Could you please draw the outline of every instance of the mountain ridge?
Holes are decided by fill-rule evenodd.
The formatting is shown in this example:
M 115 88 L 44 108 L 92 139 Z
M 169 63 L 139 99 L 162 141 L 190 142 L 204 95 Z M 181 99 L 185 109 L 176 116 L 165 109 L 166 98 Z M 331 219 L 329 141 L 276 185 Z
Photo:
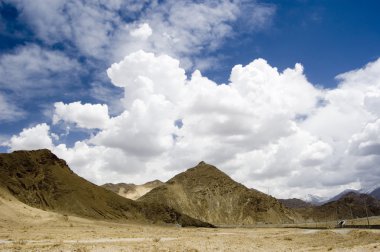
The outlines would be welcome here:
M 300 215 L 307 220 L 322 221 L 330 221 L 342 219 L 349 219 L 362 218 L 367 216 L 373 216 L 380 215 L 380 201 L 370 195 L 353 192 L 348 192 L 339 199 L 334 201 L 328 202 L 319 206 L 304 208 L 295 209 Z
M 20 201 L 30 206 L 46 210 L 89 218 L 111 220 L 116 220 L 133 221 L 153 223 L 168 223 L 179 224 L 183 226 L 198 226 L 211 227 L 212 225 L 192 218 L 169 207 L 161 204 L 138 202 L 124 198 L 116 194 L 94 184 L 76 175 L 68 166 L 64 160 L 60 159 L 47 149 L 27 151 L 17 151 L 7 154 L 0 154 L 0 186 L 7 190 Z
M 148 193 L 141 197 L 138 201 L 151 202 L 161 202 L 177 210 L 195 218 L 217 225 L 230 225 L 234 224 L 239 225 L 265 223 L 281 223 L 286 222 L 290 223 L 294 222 L 295 215 L 291 210 L 286 208 L 273 197 L 267 195 L 254 189 L 250 189 L 241 184 L 236 182 L 223 172 L 213 166 L 202 161 L 198 165 L 178 174 L 169 180 L 163 185 L 155 188 Z
M 315 195 L 309 194 L 301 200 L 312 204 L 318 206 L 334 201 L 338 200 L 344 196 L 348 193 L 353 192 L 359 194 L 365 194 L 370 195 L 380 200 L 380 187 L 376 186 L 376 187 L 367 188 L 355 189 L 346 189 L 339 193 L 330 197 L 322 197 Z
M 379 201 L 380 199 L 380 187 L 379 187 L 375 189 L 369 194 L 372 196 L 378 199 Z

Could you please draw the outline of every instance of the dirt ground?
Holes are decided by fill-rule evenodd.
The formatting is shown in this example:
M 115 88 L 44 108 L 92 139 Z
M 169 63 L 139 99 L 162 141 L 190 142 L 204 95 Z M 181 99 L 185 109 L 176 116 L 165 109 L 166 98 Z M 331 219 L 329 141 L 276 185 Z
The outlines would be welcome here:
M 184 228 L 173 226 L 162 226 L 131 223 L 115 223 L 100 221 L 95 221 L 43 211 L 27 206 L 8 196 L 3 196 L 0 191 L 0 251 L 133 251 L 380 251 L 380 230 L 362 230 L 334 229 L 324 230 L 289 228 L 218 228 L 214 229 L 196 228 Z

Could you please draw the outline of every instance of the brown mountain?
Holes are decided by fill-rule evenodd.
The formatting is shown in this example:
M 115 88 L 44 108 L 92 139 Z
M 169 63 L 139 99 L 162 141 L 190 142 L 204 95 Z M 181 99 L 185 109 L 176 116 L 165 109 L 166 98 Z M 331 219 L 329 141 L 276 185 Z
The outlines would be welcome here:
M 102 187 L 114 192 L 120 195 L 120 196 L 134 200 L 136 200 L 150 191 L 155 188 L 164 184 L 164 183 L 159 180 L 154 180 L 141 185 L 130 184 L 122 183 L 115 184 L 109 183 L 102 185 Z
M 302 208 L 311 207 L 312 205 L 312 204 L 296 198 L 291 198 L 293 199 L 279 199 L 280 202 L 285 206 L 289 208 Z
M 357 193 L 358 192 L 349 192 L 336 201 L 329 202 L 323 205 L 310 208 L 300 209 L 296 210 L 306 219 L 312 219 L 316 221 L 330 221 L 334 220 L 345 219 L 362 218 L 367 216 L 376 216 L 380 215 L 380 201 L 370 195 Z
M 48 150 L 29 151 L 16 151 L 10 154 L 0 154 L 0 186 L 7 190 L 20 201 L 34 207 L 72 215 L 99 219 L 139 221 L 153 223 L 177 223 L 183 226 L 212 226 L 207 223 L 194 219 L 171 208 L 160 204 L 141 202 L 137 202 L 127 199 L 96 185 L 89 182 L 75 174 L 67 165 L 65 161 L 58 158 Z
M 276 223 L 293 222 L 294 214 L 291 210 L 286 208 L 274 198 L 256 190 L 249 189 L 243 185 L 236 182 L 224 173 L 211 165 L 201 162 L 197 166 L 177 175 L 168 181 L 163 185 L 155 188 L 140 198 L 139 202 L 162 203 L 169 206 L 194 218 L 218 225 L 235 225 L 265 223 Z

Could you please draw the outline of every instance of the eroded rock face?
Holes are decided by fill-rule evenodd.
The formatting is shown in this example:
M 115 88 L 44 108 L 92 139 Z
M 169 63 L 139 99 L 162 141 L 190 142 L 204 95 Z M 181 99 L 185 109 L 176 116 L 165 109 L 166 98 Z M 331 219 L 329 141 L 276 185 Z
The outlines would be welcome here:
M 161 203 L 172 207 L 192 217 L 218 225 L 235 225 L 265 223 L 291 223 L 295 217 L 293 211 L 286 208 L 274 198 L 256 190 L 250 189 L 234 181 L 224 173 L 211 165 L 201 162 L 197 166 L 177 175 L 161 186 L 157 187 L 139 199 L 139 201 Z
M 54 208 L 55 204 L 52 202 L 59 200 L 60 194 L 59 184 L 54 180 L 54 176 L 60 173 L 72 173 L 65 161 L 58 158 L 48 150 L 40 150 L 36 151 L 17 151 L 12 154 L 2 154 L 0 157 L 0 183 L 4 185 L 10 192 L 23 202 L 29 205 L 40 208 Z M 46 167 L 54 167 L 54 169 L 46 169 Z
M 183 226 L 211 226 L 210 224 L 191 218 L 177 211 L 170 207 L 160 204 L 141 202 L 137 202 L 121 197 L 78 176 L 69 168 L 64 160 L 60 159 L 48 150 L 27 151 L 18 151 L 8 154 L 0 154 L 0 186 L 5 188 L 13 194 L 18 200 L 31 206 L 43 209 L 56 211 L 62 213 L 100 219 L 114 219 L 140 221 L 152 223 L 168 223 L 179 224 Z

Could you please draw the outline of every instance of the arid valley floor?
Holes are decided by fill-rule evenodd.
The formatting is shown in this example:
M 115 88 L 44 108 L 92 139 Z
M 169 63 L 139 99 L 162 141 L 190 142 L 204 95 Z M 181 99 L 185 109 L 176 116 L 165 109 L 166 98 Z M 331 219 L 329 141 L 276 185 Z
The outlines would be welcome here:
M 49 212 L 30 207 L 5 194 L 0 194 L 0 251 L 380 251 L 380 230 L 365 230 L 333 229 L 323 230 L 292 228 L 182 228 L 171 225 L 166 226 L 131 223 L 120 223 L 96 221 Z

